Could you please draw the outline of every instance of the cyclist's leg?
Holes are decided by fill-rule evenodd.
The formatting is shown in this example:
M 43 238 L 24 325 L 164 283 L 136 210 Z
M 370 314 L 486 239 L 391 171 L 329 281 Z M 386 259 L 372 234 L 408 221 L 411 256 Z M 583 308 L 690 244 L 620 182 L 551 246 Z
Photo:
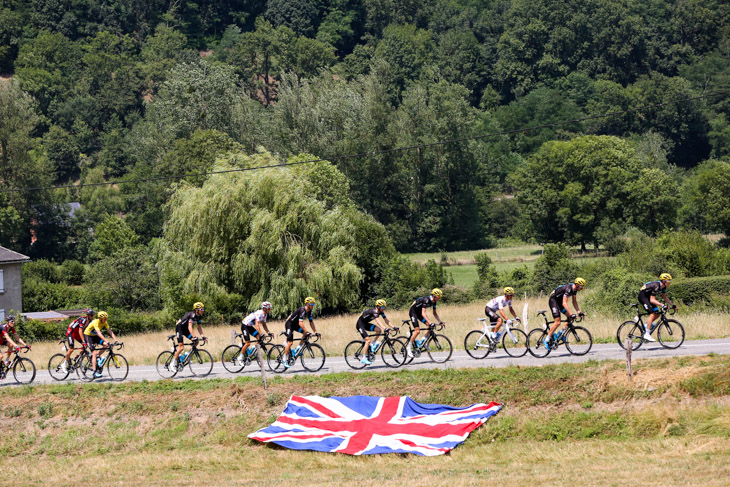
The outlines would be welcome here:
M 416 312 L 411 311 L 409 314 L 410 319 L 414 329 L 409 342 L 408 346 L 410 349 L 413 343 L 416 339 L 420 332 L 420 321 L 421 317 L 417 316 Z
M 377 335 L 380 335 L 382 332 L 381 328 L 376 324 L 375 323 L 371 323 L 369 329 L 369 330 Z M 380 337 L 376 335 L 374 345 L 372 346 L 376 346 L 376 350 L 378 349 L 377 348 L 380 344 Z M 369 343 L 371 340 L 369 336 L 365 343 Z
M 173 359 L 172 364 L 176 367 L 178 363 L 180 354 L 181 354 L 184 348 L 184 338 L 187 334 L 185 328 L 179 324 L 176 327 L 176 336 L 178 344 L 175 351 Z
M 250 345 L 251 340 L 250 337 L 251 336 L 250 331 L 248 326 L 242 323 L 241 327 L 241 331 L 243 336 L 244 342 L 241 349 L 241 354 L 245 357 L 246 352 L 248 349 Z
M 286 345 L 283 354 L 284 359 L 289 356 L 290 351 L 293 344 L 293 336 L 294 330 L 291 322 L 287 321 L 285 324 L 286 340 Z
M 367 350 L 370 345 L 371 339 L 367 332 L 368 328 L 370 328 L 370 325 L 362 320 L 363 319 L 358 319 L 356 325 L 356 329 L 363 339 L 365 343 L 364 350 Z
M 74 342 L 73 333 L 67 336 L 67 351 L 65 355 L 64 362 L 64 363 L 68 363 L 70 362 L 71 354 L 73 353 L 74 347 Z
M 561 313 L 565 312 L 565 310 L 562 306 L 556 299 L 551 297 L 549 300 L 549 307 L 554 321 L 549 330 L 548 331 L 548 337 L 552 337 L 552 336 L 560 325 L 561 321 Z

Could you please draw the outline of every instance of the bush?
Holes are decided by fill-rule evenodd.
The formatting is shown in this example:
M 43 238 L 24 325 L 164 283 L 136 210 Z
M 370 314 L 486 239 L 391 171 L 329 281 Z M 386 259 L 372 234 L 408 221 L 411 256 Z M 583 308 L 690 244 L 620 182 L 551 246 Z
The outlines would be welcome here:
M 82 290 L 72 288 L 65 284 L 61 283 L 53 283 L 35 278 L 24 278 L 22 284 L 23 308 L 28 311 L 46 311 L 56 309 L 61 309 L 79 307 L 83 305 L 83 295 Z
M 616 267 L 603 274 L 600 279 L 601 283 L 601 287 L 594 293 L 589 295 L 586 299 L 586 306 L 590 308 L 599 308 L 607 310 L 620 312 L 627 310 L 630 304 L 638 302 L 638 292 L 643 284 L 654 279 L 651 275 L 644 273 L 629 272 L 625 269 Z
M 576 278 L 578 267 L 570 258 L 568 248 L 562 243 L 557 244 L 546 244 L 544 248 L 544 253 L 538 260 L 533 271 L 532 283 L 536 291 L 550 292 L 558 286 L 571 282 Z
M 413 262 L 402 255 L 398 255 L 382 266 L 382 279 L 375 285 L 376 297 L 385 299 L 390 307 L 401 307 L 410 306 L 414 299 L 427 293 L 434 287 L 443 287 L 450 279 L 450 275 L 444 268 L 443 264 L 438 264 L 432 260 L 428 261 L 425 267 Z
M 23 280 L 30 278 L 51 283 L 57 283 L 61 281 L 59 272 L 56 265 L 48 260 L 40 259 L 23 264 L 22 269 L 22 276 Z
M 730 271 L 727 267 L 728 263 L 725 258 L 725 251 L 720 249 L 697 231 L 691 232 L 674 232 L 666 233 L 657 240 L 657 253 L 667 261 L 679 268 L 686 277 L 694 277 L 720 275 Z
M 713 306 L 722 306 L 727 302 L 727 298 L 730 294 L 730 276 L 719 276 L 703 277 L 675 280 L 668 288 L 668 294 L 672 301 L 679 302 L 689 305 L 701 302 Z
M 76 260 L 65 260 L 60 266 L 59 273 L 61 281 L 69 285 L 82 285 L 85 271 L 84 265 Z
M 499 277 L 490 257 L 486 252 L 478 252 L 473 255 L 477 266 L 477 271 L 479 282 L 491 287 L 497 286 L 499 281 Z

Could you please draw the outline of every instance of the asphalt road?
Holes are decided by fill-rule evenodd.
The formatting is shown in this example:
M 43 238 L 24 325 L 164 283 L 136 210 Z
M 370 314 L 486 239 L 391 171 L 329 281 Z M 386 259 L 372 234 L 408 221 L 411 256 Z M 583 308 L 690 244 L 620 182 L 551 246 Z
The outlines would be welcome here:
M 511 358 L 501 349 L 482 360 L 471 359 L 464 350 L 456 350 L 449 361 L 443 364 L 435 364 L 423 355 L 405 367 L 417 369 L 452 368 L 502 367 L 513 365 L 526 366 L 538 366 L 557 363 L 578 363 L 593 360 L 625 360 L 625 351 L 615 344 L 595 344 L 589 353 L 580 357 L 570 355 L 564 347 L 551 352 L 547 358 L 537 359 L 528 354 L 520 358 Z M 687 341 L 679 348 L 675 350 L 664 349 L 658 344 L 643 344 L 641 348 L 633 352 L 633 359 L 670 357 L 677 356 L 716 354 L 730 354 L 730 338 L 720 339 Z M 318 373 L 379 371 L 384 372 L 399 370 L 386 367 L 378 356 L 372 365 L 358 371 L 354 371 L 346 363 L 343 356 L 327 356 L 324 366 Z M 253 364 L 247 367 L 239 374 L 230 374 L 223 367 L 218 357 L 212 372 L 207 378 L 234 378 L 238 376 L 260 377 L 261 373 L 257 364 Z M 126 381 L 155 381 L 161 379 L 153 365 L 131 367 Z M 38 370 L 34 384 L 45 384 L 58 383 L 45 370 Z M 306 373 L 299 362 L 281 376 L 290 376 L 296 374 Z M 185 369 L 172 380 L 195 379 L 189 369 Z M 11 375 L 1 382 L 0 387 L 16 385 Z M 83 383 L 72 373 L 64 382 Z M 106 375 L 94 382 L 104 383 L 111 382 Z M 266 373 L 269 378 L 275 375 L 267 369 Z

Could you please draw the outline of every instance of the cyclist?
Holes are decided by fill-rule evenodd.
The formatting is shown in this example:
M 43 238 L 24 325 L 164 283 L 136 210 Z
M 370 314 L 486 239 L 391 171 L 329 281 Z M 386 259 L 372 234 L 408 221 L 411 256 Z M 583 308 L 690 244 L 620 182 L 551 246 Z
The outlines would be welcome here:
M 94 375 L 95 378 L 101 377 L 101 372 L 103 363 L 98 360 L 98 353 L 97 346 L 101 345 L 101 348 L 107 348 L 109 344 L 101 332 L 102 328 L 108 330 L 116 344 L 117 338 L 107 323 L 108 315 L 106 311 L 100 311 L 95 319 L 88 324 L 84 330 L 84 337 L 89 348 L 92 352 L 92 362 L 96 368 Z
M 503 290 L 503 295 L 494 298 L 487 303 L 485 307 L 486 316 L 490 319 L 490 325 L 494 325 L 494 329 L 490 332 L 490 336 L 496 341 L 498 341 L 501 335 L 499 330 L 503 322 L 508 320 L 507 316 L 503 310 L 508 307 L 515 320 L 519 321 L 519 320 L 512 305 L 512 299 L 514 295 L 514 289 L 511 287 L 505 287 Z
M 439 324 L 443 324 L 436 310 L 437 302 L 442 298 L 443 292 L 438 288 L 434 288 L 429 296 L 421 297 L 414 301 L 409 311 L 410 320 L 414 328 L 414 332 L 411 337 L 407 349 L 407 357 L 413 358 L 412 344 L 416 341 L 416 347 L 423 343 L 423 338 L 417 341 L 416 338 L 420 332 L 419 320 L 428 326 L 432 325 L 424 311 L 428 307 L 432 307 L 434 318 L 439 321 Z
M 84 339 L 84 329 L 93 319 L 95 312 L 93 309 L 89 308 L 84 311 L 84 315 L 71 322 L 66 332 L 67 342 L 67 350 L 64 361 L 61 366 L 62 371 L 66 374 L 71 357 L 74 350 L 74 346 L 75 342 L 79 342 L 82 348 L 86 348 L 86 342 Z
M 311 296 L 305 298 L 305 305 L 292 312 L 285 322 L 285 327 L 287 344 L 286 344 L 283 356 L 284 367 L 289 368 L 289 364 L 287 358 L 293 344 L 293 334 L 295 331 L 303 335 L 298 345 L 292 352 L 295 356 L 304 342 L 304 336 L 309 333 L 304 324 L 304 319 L 307 318 L 314 332 L 317 336 L 321 336 L 316 330 L 312 317 L 312 311 L 315 305 L 315 299 Z
M 659 315 L 659 307 L 663 305 L 657 300 L 656 295 L 661 293 L 662 299 L 674 309 L 678 307 L 667 297 L 666 290 L 672 280 L 672 276 L 668 273 L 662 273 L 659 277 L 659 281 L 653 281 L 645 283 L 640 290 L 638 296 L 638 300 L 649 314 L 646 324 L 645 332 L 643 337 L 645 341 L 655 342 L 656 340 L 651 337 L 652 323 Z
M 242 321 L 241 329 L 245 342 L 241 349 L 241 354 L 238 360 L 243 360 L 244 354 L 251 355 L 255 350 L 255 346 L 250 347 L 251 336 L 256 337 L 262 335 L 261 327 L 263 326 L 264 329 L 269 336 L 273 336 L 269 331 L 266 324 L 268 315 L 272 307 L 271 303 L 265 300 L 261 305 L 260 309 L 247 315 Z
M 580 309 L 577 302 L 577 293 L 586 287 L 586 280 L 580 277 L 576 277 L 573 283 L 562 285 L 551 292 L 549 299 L 549 306 L 553 316 L 554 322 L 549 331 L 548 336 L 544 341 L 545 347 L 549 349 L 552 341 L 559 339 L 567 327 L 567 321 L 561 331 L 557 333 L 556 332 L 561 322 L 561 312 L 571 319 L 576 319 L 576 313 L 571 313 L 568 307 L 568 297 L 572 297 L 573 306 L 580 317 L 586 316 Z
M 20 346 L 15 342 L 19 342 L 23 347 L 28 345 L 19 337 L 15 328 L 15 317 L 12 315 L 7 315 L 5 323 L 0 324 L 0 346 L 7 345 L 7 350 L 8 358 L 13 350 L 20 351 Z M 9 358 L 4 360 L 6 368 L 11 364 Z M 3 355 L 1 347 L 0 350 L 0 361 L 3 361 Z M 15 341 L 10 337 L 11 333 L 15 339 Z
M 385 314 L 386 301 L 382 299 L 378 299 L 375 304 L 374 308 L 364 310 L 357 322 L 356 329 L 361 335 L 365 342 L 365 348 L 370 347 L 371 351 L 375 352 L 380 345 L 380 341 L 371 344 L 371 339 L 367 332 L 372 330 L 379 335 L 384 327 L 379 318 L 381 316 L 388 327 L 386 330 L 391 326 L 391 323 Z M 367 365 L 373 364 L 365 354 L 361 360 L 361 362 Z M 370 323 L 374 320 L 377 324 Z
M 206 338 L 203 334 L 201 322 L 204 311 L 204 305 L 201 301 L 193 304 L 193 310 L 187 313 L 180 319 L 176 323 L 176 334 L 178 343 L 173 360 L 170 366 L 172 372 L 176 372 L 179 357 L 184 348 L 184 337 L 194 341 L 198 340 L 193 331 L 193 324 L 197 324 L 198 331 L 203 340 Z

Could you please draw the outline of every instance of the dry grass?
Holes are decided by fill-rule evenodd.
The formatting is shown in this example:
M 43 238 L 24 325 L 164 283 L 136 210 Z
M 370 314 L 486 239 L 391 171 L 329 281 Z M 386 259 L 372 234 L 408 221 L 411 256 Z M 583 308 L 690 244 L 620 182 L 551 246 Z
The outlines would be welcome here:
M 462 349 L 464 336 L 471 330 L 482 328 L 476 319 L 484 317 L 484 303 L 479 302 L 465 305 L 439 305 L 439 313 L 449 326 L 442 332 L 450 337 L 455 348 Z M 328 355 L 342 355 L 345 347 L 350 341 L 360 339 L 355 326 L 358 315 L 350 314 L 315 319 L 315 325 L 322 334 L 321 343 Z M 126 344 L 122 352 L 132 365 L 153 364 L 158 354 L 172 345 L 166 338 L 172 331 L 118 337 Z M 689 314 L 680 314 L 675 317 L 685 325 L 687 339 L 698 338 L 721 338 L 730 336 L 730 331 L 727 327 L 727 314 L 716 312 L 696 312 Z M 593 314 L 587 309 L 588 316 L 582 325 L 589 329 L 595 341 L 614 341 L 617 327 L 624 321 L 633 318 L 628 314 L 621 316 L 613 316 L 602 314 Z M 217 361 L 225 347 L 231 343 L 231 331 L 240 332 L 240 328 L 229 326 L 205 326 L 204 330 L 210 341 L 205 347 Z M 56 342 L 43 342 L 34 344 L 30 356 L 40 368 L 45 368 L 51 355 L 59 352 L 60 348 Z M 540 326 L 543 322 L 542 317 L 536 317 L 536 312 L 547 308 L 546 298 L 528 298 L 528 329 Z M 401 327 L 401 320 L 408 318 L 407 310 L 392 310 L 388 315 L 394 325 Z M 282 343 L 283 337 L 277 334 L 285 328 L 282 320 L 269 323 L 269 328 L 275 335 L 275 343 Z M 518 316 L 522 319 L 524 300 L 514 300 L 514 306 Z M 407 328 L 402 328 L 400 334 L 404 334 Z

